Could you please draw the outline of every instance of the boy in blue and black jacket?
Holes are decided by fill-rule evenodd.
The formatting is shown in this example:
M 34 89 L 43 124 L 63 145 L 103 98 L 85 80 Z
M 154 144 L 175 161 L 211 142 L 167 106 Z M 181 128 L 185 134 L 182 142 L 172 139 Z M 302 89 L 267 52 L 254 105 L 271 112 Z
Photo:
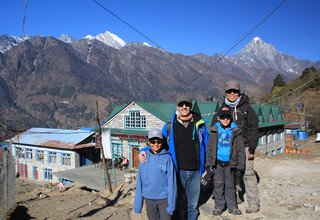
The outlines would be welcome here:
M 148 137 L 150 149 L 146 151 L 146 156 L 147 160 L 143 163 L 139 163 L 139 171 L 136 186 L 136 192 L 134 204 L 134 212 L 138 214 L 140 213 L 143 205 L 143 201 L 145 201 L 148 218 L 156 220 L 157 219 L 170 220 L 175 208 L 177 192 L 175 167 L 170 155 L 167 150 L 162 148 L 163 138 L 161 129 L 153 129 L 148 132 Z
M 239 186 L 245 166 L 245 152 L 241 129 L 238 128 L 236 124 L 232 122 L 232 117 L 230 109 L 226 107 L 224 107 L 217 112 L 217 118 L 218 122 L 214 126 L 209 128 L 210 134 L 208 149 L 206 159 L 206 174 L 204 178 L 214 174 L 214 188 L 215 204 L 213 212 L 213 215 L 220 215 L 227 206 L 228 211 L 235 215 L 239 215 L 243 213 L 237 208 L 235 181 L 239 188 Z M 202 183 L 207 182 L 203 180 Z

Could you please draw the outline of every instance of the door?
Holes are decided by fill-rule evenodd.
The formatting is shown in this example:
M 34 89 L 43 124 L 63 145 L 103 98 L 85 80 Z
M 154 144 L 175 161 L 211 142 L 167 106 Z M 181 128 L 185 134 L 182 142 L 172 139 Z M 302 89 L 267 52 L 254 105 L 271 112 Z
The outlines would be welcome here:
M 138 154 L 138 147 L 133 147 L 132 149 L 133 165 L 132 163 L 133 167 L 134 168 L 138 168 L 139 163 L 138 156 L 139 152 Z
M 38 167 L 34 166 L 33 167 L 33 179 L 38 180 Z
M 18 163 L 17 165 L 18 169 L 18 173 L 20 177 L 28 178 L 26 177 L 28 177 L 27 172 L 27 165 L 25 164 Z
M 89 164 L 88 154 L 86 153 L 84 153 L 80 155 L 80 166 L 88 166 Z
M 21 164 L 19 163 L 17 163 L 17 172 L 20 177 L 21 175 Z

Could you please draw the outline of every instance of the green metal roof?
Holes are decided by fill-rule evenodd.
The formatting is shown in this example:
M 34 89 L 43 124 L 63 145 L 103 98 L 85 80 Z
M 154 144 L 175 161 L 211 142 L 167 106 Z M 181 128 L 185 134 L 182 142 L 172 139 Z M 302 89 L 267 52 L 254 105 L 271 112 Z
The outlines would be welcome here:
M 101 123 L 102 124 L 106 123 L 108 121 L 123 109 L 126 105 L 116 105 L 112 111 L 108 118 Z
M 162 121 L 165 122 L 172 118 L 171 117 L 176 108 L 176 104 L 172 102 L 153 102 L 155 103 L 147 102 L 134 102 L 138 105 L 150 113 L 157 117 Z
M 253 104 L 252 107 L 256 113 L 259 119 L 259 128 L 265 127 L 281 125 L 287 124 L 287 122 L 284 122 L 280 109 L 280 105 L 261 105 Z M 170 120 L 176 108 L 176 103 L 172 102 L 132 102 L 144 109 L 151 114 L 158 118 L 164 122 Z M 218 102 L 213 102 L 199 103 L 193 100 L 193 111 L 201 114 L 203 118 L 207 123 L 207 126 L 212 126 L 215 120 L 215 114 L 222 104 Z M 108 118 L 104 123 L 108 121 L 122 110 L 130 104 L 126 105 L 116 105 L 112 112 Z M 136 132 L 132 134 L 140 134 L 138 133 L 147 131 L 128 129 L 118 129 L 122 133 L 131 134 L 130 132 Z M 271 117 L 269 116 L 273 116 L 273 121 L 270 121 Z
M 282 125 L 289 124 L 289 122 L 281 121 L 273 121 L 275 122 L 260 123 L 259 124 L 259 128 L 269 127 Z
M 111 133 L 125 134 L 132 135 L 141 135 L 146 136 L 148 135 L 148 131 L 146 130 L 129 129 L 116 129 L 112 128 L 111 130 L 110 128 Z
M 138 105 L 144 109 L 164 122 L 170 120 L 176 108 L 176 103 L 172 102 L 133 102 Z M 208 121 L 208 125 L 211 125 L 213 121 L 214 116 L 214 112 L 215 113 L 219 107 L 219 106 L 218 102 L 199 103 L 195 101 L 193 101 L 193 111 L 194 111 L 201 114 L 204 120 Z M 103 124 L 109 120 L 117 114 L 122 110 L 129 105 L 117 105 L 113 110 L 107 120 L 104 121 Z
M 199 107 L 201 110 L 201 114 L 203 118 L 207 123 L 208 126 L 212 126 L 215 120 L 215 114 L 218 110 L 220 107 L 219 103 L 217 102 L 208 102 L 206 103 L 198 103 Z

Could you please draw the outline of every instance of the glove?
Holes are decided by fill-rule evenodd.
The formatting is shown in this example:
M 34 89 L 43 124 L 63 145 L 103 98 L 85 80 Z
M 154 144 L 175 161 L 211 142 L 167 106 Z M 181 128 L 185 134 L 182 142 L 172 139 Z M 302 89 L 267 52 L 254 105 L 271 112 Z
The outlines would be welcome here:
M 241 170 L 236 170 L 235 175 L 235 186 L 237 191 L 241 191 L 243 190 L 242 185 L 243 187 L 243 171 Z
M 202 175 L 201 184 L 204 186 L 206 186 L 209 182 L 213 176 L 214 174 L 213 167 L 206 167 L 204 174 Z

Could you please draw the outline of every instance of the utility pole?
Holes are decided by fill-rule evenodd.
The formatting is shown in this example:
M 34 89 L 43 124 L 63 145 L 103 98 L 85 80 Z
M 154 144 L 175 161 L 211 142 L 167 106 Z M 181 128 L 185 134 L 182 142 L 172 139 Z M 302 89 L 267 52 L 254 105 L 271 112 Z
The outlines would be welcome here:
M 28 4 L 28 0 L 25 0 L 24 3 L 24 15 L 23 20 L 22 24 L 23 22 L 22 27 L 22 35 L 26 34 L 25 33 L 25 27 L 26 15 Z
M 106 191 L 107 186 L 107 182 L 108 180 L 109 192 L 112 193 L 113 193 L 111 185 L 110 175 L 109 174 L 108 169 L 106 165 L 106 161 L 104 153 L 104 151 L 102 143 L 102 133 L 100 121 L 98 107 L 98 101 L 96 101 L 96 109 L 97 107 L 96 114 L 96 119 L 98 127 L 99 131 L 98 129 L 99 134 L 98 136 L 102 154 L 103 171 L 104 175 L 104 186 Z

